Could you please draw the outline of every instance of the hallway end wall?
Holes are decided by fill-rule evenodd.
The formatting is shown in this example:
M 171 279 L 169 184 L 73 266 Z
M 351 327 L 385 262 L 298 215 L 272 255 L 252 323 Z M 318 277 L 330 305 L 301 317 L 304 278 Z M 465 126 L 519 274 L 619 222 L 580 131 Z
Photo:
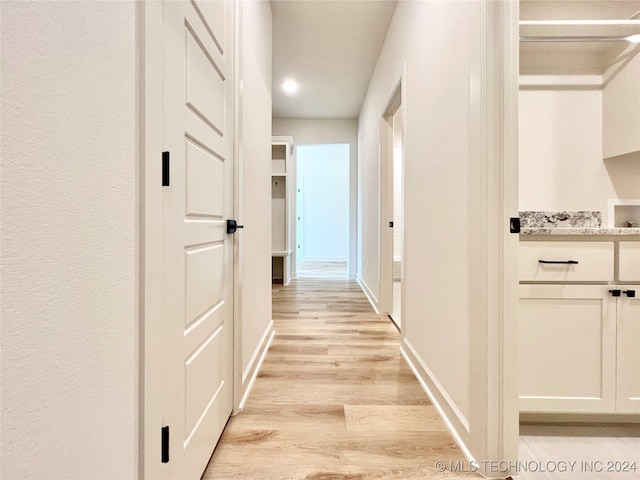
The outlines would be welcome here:
M 138 91 L 136 2 L 0 2 L 2 78 L 2 175 L 1 179 L 2 227 L 1 448 L 1 478 L 130 479 L 138 478 L 138 459 L 139 229 L 139 160 L 137 130 Z
M 285 135 L 293 137 L 295 146 L 304 145 L 337 144 L 349 144 L 350 167 L 349 172 L 349 188 L 350 192 L 349 209 L 349 239 L 348 270 L 350 279 L 356 278 L 357 254 L 357 226 L 358 212 L 357 208 L 358 168 L 358 119 L 295 119 L 273 118 L 273 135 Z M 297 258 L 295 248 L 292 263 L 292 274 L 295 278 L 294 270 Z M 296 173 L 295 168 L 292 174 L 295 178 Z

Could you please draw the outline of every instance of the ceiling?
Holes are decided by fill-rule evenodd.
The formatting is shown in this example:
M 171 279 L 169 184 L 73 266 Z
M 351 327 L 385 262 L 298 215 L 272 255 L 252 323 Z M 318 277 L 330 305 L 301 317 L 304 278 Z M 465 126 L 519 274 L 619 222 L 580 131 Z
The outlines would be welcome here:
M 374 67 L 396 6 L 397 0 L 272 0 L 273 32 L 273 118 L 357 118 Z M 299 86 L 298 92 L 294 95 L 285 94 L 281 86 L 286 79 L 295 79 Z
M 354 118 L 358 116 L 369 81 L 396 6 L 397 0 L 271 0 L 273 19 L 273 118 Z M 613 20 L 640 19 L 640 0 L 520 0 L 520 19 L 535 23 L 521 27 L 521 35 L 625 35 L 640 32 L 640 26 L 605 27 L 597 26 L 536 25 L 535 21 L 562 20 Z M 549 63 L 563 70 L 569 68 L 581 73 L 600 73 L 629 48 L 625 42 L 556 43 L 521 43 L 521 62 L 524 71 L 528 66 L 537 71 Z M 299 91 L 294 95 L 287 95 L 282 88 L 282 82 L 294 78 L 299 85 Z

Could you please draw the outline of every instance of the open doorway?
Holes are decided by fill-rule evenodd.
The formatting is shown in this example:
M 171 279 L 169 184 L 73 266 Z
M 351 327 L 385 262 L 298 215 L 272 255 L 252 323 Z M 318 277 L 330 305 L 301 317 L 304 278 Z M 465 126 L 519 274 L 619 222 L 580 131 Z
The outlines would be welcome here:
M 349 144 L 322 144 L 314 145 L 298 146 L 296 156 L 297 169 L 296 182 L 296 233 L 297 269 L 298 277 L 335 277 L 346 278 L 349 247 Z
M 380 235 L 381 242 L 380 247 L 380 313 L 388 315 L 400 331 L 402 320 L 402 292 L 404 236 L 404 185 L 403 146 L 404 142 L 403 127 L 403 111 L 401 103 L 401 85 L 399 84 L 393 94 L 380 123 L 381 152 L 380 165 L 380 190 L 380 226 L 381 230 Z
M 392 257 L 392 310 L 390 314 L 391 318 L 398 328 L 401 329 L 401 307 L 402 277 L 403 243 L 404 222 L 403 216 L 404 186 L 403 163 L 403 130 L 401 110 L 399 107 L 392 117 L 393 141 L 392 169 L 393 181 L 390 182 L 393 189 L 393 234 Z

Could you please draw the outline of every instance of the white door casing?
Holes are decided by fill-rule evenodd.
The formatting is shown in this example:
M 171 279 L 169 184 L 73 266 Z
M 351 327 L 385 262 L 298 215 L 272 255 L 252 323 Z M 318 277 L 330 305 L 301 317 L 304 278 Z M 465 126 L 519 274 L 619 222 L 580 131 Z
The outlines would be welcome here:
M 233 2 L 164 1 L 164 87 L 163 148 L 170 153 L 170 185 L 163 188 L 163 269 L 162 424 L 170 427 L 169 461 L 162 466 L 162 478 L 200 479 L 232 410 L 233 394 L 233 249 L 231 238 L 226 232 L 226 221 L 233 213 Z
M 403 73 L 390 96 L 385 110 L 379 120 L 380 130 L 380 186 L 379 223 L 380 233 L 379 256 L 379 282 L 378 309 L 381 314 L 391 314 L 393 310 L 393 239 L 394 232 L 389 222 L 394 219 L 394 209 L 393 150 L 394 138 L 393 117 L 403 104 L 403 82 L 405 75 L 403 67 Z

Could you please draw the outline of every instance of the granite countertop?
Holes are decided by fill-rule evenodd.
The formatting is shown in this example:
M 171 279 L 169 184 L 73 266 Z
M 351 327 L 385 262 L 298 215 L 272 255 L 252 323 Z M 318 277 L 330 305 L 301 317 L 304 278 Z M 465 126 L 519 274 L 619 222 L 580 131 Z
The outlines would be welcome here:
M 632 228 L 607 228 L 601 226 L 601 213 L 589 211 L 564 212 L 534 211 L 526 211 L 520 212 L 521 228 L 520 235 L 616 235 L 620 236 L 635 235 L 640 235 L 640 228 L 636 227 Z
M 522 228 L 520 234 L 523 235 L 640 235 L 640 228 L 598 228 L 578 227 L 574 228 L 560 227 L 540 227 L 538 228 L 533 227 L 529 228 Z

